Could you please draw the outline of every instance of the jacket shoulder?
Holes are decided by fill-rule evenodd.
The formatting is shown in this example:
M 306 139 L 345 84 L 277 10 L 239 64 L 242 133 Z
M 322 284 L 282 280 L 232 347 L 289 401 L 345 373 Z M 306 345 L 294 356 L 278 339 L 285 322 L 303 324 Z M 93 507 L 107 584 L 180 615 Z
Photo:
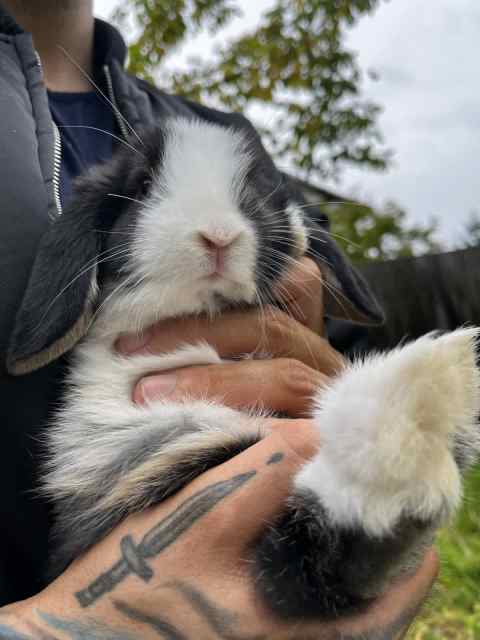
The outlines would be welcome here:
M 249 120 L 242 113 L 224 111 L 203 105 L 180 95 L 174 95 L 163 91 L 154 85 L 147 81 L 132 75 L 129 76 L 137 85 L 139 89 L 147 93 L 153 101 L 160 101 L 164 104 L 168 105 L 172 113 L 176 113 L 180 116 L 187 114 L 205 121 L 239 129 L 243 129 L 251 134 L 258 136 L 255 128 Z

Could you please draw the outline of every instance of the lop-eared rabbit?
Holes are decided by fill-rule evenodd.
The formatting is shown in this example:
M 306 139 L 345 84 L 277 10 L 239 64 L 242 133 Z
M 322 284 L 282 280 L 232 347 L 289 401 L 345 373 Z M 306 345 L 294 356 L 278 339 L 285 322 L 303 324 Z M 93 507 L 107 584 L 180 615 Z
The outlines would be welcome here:
M 188 344 L 169 354 L 122 356 L 113 347 L 121 332 L 141 331 L 159 320 L 201 313 L 214 315 L 236 308 L 247 308 L 273 300 L 275 283 L 300 256 L 314 255 L 338 295 L 348 306 L 353 277 L 327 232 L 312 221 L 254 134 L 198 121 L 173 119 L 132 138 L 117 150 L 112 160 L 79 178 L 72 202 L 41 240 L 26 293 L 17 317 L 9 353 L 9 370 L 16 375 L 28 373 L 73 349 L 63 402 L 48 428 L 43 490 L 54 503 L 56 518 L 52 557 L 53 574 L 57 574 L 129 515 L 166 498 L 203 471 L 233 456 L 264 437 L 261 416 L 205 401 L 158 401 L 139 407 L 131 401 L 133 384 L 147 372 L 222 362 L 209 344 Z M 260 596 L 282 618 L 331 618 L 357 611 L 383 592 L 394 579 L 415 569 L 436 530 L 454 514 L 462 496 L 462 476 L 479 451 L 479 379 L 475 355 L 477 329 L 465 328 L 443 335 L 429 335 L 395 350 L 352 362 L 312 399 L 311 415 L 322 437 L 319 451 L 298 473 L 283 512 L 266 530 L 256 546 L 252 568 Z M 148 568 L 132 546 L 124 548 L 124 562 L 138 579 L 148 579 Z M 83 607 L 95 600 L 95 591 L 83 592 Z

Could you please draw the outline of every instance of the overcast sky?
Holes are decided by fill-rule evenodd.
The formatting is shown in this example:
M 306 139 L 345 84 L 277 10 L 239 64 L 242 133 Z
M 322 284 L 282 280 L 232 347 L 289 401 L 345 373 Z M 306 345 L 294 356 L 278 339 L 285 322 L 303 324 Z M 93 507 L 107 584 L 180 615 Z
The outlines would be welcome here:
M 344 170 L 340 184 L 328 185 L 341 193 L 350 194 L 379 204 L 391 198 L 407 209 L 413 221 L 427 221 L 433 216 L 440 218 L 442 239 L 452 245 L 460 238 L 465 220 L 473 210 L 480 210 L 480 0 L 391 0 L 382 4 L 372 16 L 363 18 L 351 33 L 348 44 L 359 53 L 360 66 L 365 70 L 373 68 L 379 75 L 378 81 L 365 78 L 364 93 L 383 107 L 384 111 L 379 122 L 387 144 L 394 152 L 394 164 L 385 174 L 362 170 Z M 253 25 L 272 0 L 240 0 L 245 16 L 231 25 L 226 36 L 233 35 Z M 208 37 L 199 37 L 189 44 L 181 59 L 188 53 L 207 54 L 212 43 Z M 96 14 L 107 18 L 118 0 L 95 0 Z

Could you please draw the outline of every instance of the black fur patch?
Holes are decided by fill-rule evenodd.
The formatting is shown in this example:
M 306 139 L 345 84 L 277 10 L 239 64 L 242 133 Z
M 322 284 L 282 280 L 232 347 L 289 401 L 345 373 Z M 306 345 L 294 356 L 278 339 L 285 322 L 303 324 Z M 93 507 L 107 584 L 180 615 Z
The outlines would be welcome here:
M 97 237 L 91 231 L 94 224 L 88 199 L 85 198 L 85 208 L 78 209 L 76 217 L 60 218 L 41 240 L 25 295 L 16 319 L 15 327 L 8 352 L 7 363 L 9 370 L 15 372 L 15 367 L 19 361 L 24 361 L 49 348 L 71 330 L 84 312 L 92 282 L 92 273 L 95 268 L 97 255 L 99 250 Z
M 144 185 L 151 177 L 151 171 L 160 167 L 163 150 L 163 131 L 156 127 L 143 136 L 149 143 L 141 147 L 137 141 L 138 153 L 127 147 L 121 146 L 110 163 L 92 169 L 76 181 L 73 196 L 63 215 L 57 219 L 41 240 L 25 294 L 17 316 L 14 331 L 10 341 L 7 363 L 9 370 L 15 374 L 18 364 L 34 358 L 63 339 L 74 327 L 90 303 L 92 313 L 100 301 L 103 281 L 118 276 L 124 264 L 120 258 L 109 258 L 125 240 L 119 220 L 128 228 L 133 224 L 139 205 L 131 201 L 144 197 Z M 74 339 L 58 346 L 50 360 L 61 355 L 83 336 L 80 330 Z M 114 193 L 123 197 L 108 195 Z M 47 359 L 39 364 L 47 364 Z
M 310 619 L 332 620 L 342 616 L 359 613 L 371 604 L 374 598 L 383 592 L 392 579 L 405 573 L 407 567 L 412 571 L 421 560 L 426 549 L 431 543 L 436 524 L 410 520 L 401 522 L 393 534 L 382 538 L 371 538 L 361 529 L 344 529 L 330 523 L 328 515 L 315 496 L 306 492 L 290 497 L 285 514 L 257 541 L 254 552 L 256 559 L 254 576 L 259 595 L 277 616 L 287 620 Z
M 73 560 L 79 557 L 104 537 L 132 512 L 139 512 L 170 497 L 204 472 L 229 460 L 259 441 L 260 436 L 246 435 L 233 444 L 211 449 L 194 455 L 190 452 L 184 459 L 166 473 L 158 477 L 149 485 L 148 490 L 130 512 L 120 508 L 99 514 L 97 511 L 93 520 L 88 512 L 100 496 L 93 500 L 75 496 L 68 500 L 58 501 L 55 506 L 56 520 L 52 536 L 52 555 L 50 559 L 49 578 L 53 579 L 62 573 Z M 153 443 L 140 446 L 138 452 L 130 458 L 122 456 L 124 464 L 133 469 L 148 457 L 147 452 L 151 455 Z M 113 488 L 118 478 L 119 466 L 114 472 L 112 468 L 112 479 L 105 478 L 107 485 L 104 489 L 103 495 Z M 120 466 L 122 461 L 119 456 Z

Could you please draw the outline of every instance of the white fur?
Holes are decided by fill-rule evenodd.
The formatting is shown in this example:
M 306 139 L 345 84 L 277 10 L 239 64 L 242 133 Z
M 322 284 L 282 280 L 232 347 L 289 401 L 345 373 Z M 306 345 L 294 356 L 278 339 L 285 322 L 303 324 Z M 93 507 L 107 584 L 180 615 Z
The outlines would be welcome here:
M 168 125 L 163 166 L 155 176 L 150 194 L 140 212 L 130 259 L 134 273 L 130 279 L 131 283 L 143 285 L 132 290 L 116 292 L 104 305 L 108 321 L 103 323 L 104 331 L 111 334 L 141 329 L 161 319 L 183 314 L 218 311 L 217 294 L 234 302 L 253 302 L 256 294 L 255 269 L 258 245 L 254 226 L 238 208 L 238 196 L 250 163 L 245 140 L 239 133 L 219 126 L 184 120 L 174 120 Z M 212 259 L 201 240 L 201 234 L 232 242 L 225 252 L 225 269 L 223 277 L 212 280 L 209 276 L 212 272 Z
M 301 257 L 307 252 L 309 245 L 308 235 L 304 220 L 303 215 L 299 206 L 294 204 L 287 206 L 287 210 L 297 252 L 297 257 Z
M 314 491 L 328 511 L 333 521 L 344 526 L 363 526 L 371 535 L 380 536 L 391 531 L 402 515 L 418 517 L 424 520 L 446 519 L 456 509 L 461 496 L 461 483 L 459 471 L 452 455 L 453 436 L 458 435 L 467 447 L 480 451 L 477 419 L 480 409 L 479 375 L 475 362 L 474 344 L 478 335 L 478 329 L 463 329 L 436 339 L 430 335 L 388 354 L 373 356 L 348 368 L 326 391 L 319 393 L 316 402 L 315 416 L 321 439 L 321 447 L 315 458 L 303 468 L 296 480 L 296 486 Z
M 218 443 L 220 424 L 227 424 L 224 441 L 228 443 L 237 431 L 258 430 L 257 420 L 210 402 L 158 403 L 145 407 L 134 406 L 131 396 L 135 382 L 148 373 L 202 364 L 221 363 L 218 354 L 206 344 L 189 345 L 165 355 L 125 357 L 115 353 L 113 343 L 120 332 L 141 331 L 158 320 L 202 312 L 216 313 L 219 309 L 218 294 L 233 302 L 252 302 L 256 294 L 257 239 L 254 226 L 238 208 L 240 190 L 251 160 L 244 137 L 232 130 L 205 123 L 173 120 L 168 125 L 162 166 L 156 174 L 147 200 L 139 211 L 129 263 L 131 273 L 126 282 L 134 287 L 126 288 L 124 282 L 103 292 L 103 300 L 94 317 L 87 337 L 76 349 L 65 404 L 58 413 L 49 435 L 49 446 L 52 453 L 45 482 L 46 491 L 57 496 L 75 493 L 88 484 L 84 481 L 98 467 L 107 466 L 138 429 L 172 429 L 188 420 L 198 423 L 201 442 L 211 432 L 212 444 Z M 212 257 L 201 240 L 201 234 L 230 244 L 225 250 L 225 267 L 221 277 L 209 278 L 213 268 Z M 183 444 L 194 449 L 195 438 L 187 437 Z
M 76 348 L 67 398 L 49 435 L 51 458 L 45 489 L 55 496 L 74 496 L 83 491 L 102 491 L 94 482 L 96 469 L 110 465 L 138 431 L 180 429 L 185 423 L 198 425 L 198 434 L 190 434 L 174 444 L 169 454 L 152 466 L 140 470 L 145 483 L 155 471 L 197 448 L 220 445 L 247 431 L 259 432 L 258 419 L 211 402 L 187 401 L 183 403 L 157 402 L 145 407 L 134 406 L 131 396 L 135 382 L 148 373 L 195 365 L 222 363 L 214 349 L 206 344 L 188 345 L 169 354 L 125 357 L 114 352 L 113 342 L 121 331 L 142 330 L 157 320 L 187 314 L 218 311 L 217 294 L 235 302 L 253 302 L 255 294 L 255 267 L 258 245 L 253 226 L 237 207 L 238 194 L 250 162 L 242 136 L 215 126 L 180 121 L 170 124 L 162 173 L 155 176 L 152 191 L 139 216 L 131 258 L 133 288 L 107 291 L 87 338 Z M 427 337 L 387 355 L 376 356 L 350 366 L 327 390 L 319 392 L 313 414 L 321 436 L 321 449 L 296 478 L 297 488 L 313 490 L 336 523 L 346 526 L 359 525 L 375 536 L 390 532 L 403 514 L 434 519 L 449 515 L 461 499 L 460 475 L 452 457 L 452 439 L 458 433 L 467 447 L 478 449 L 475 421 L 479 408 L 479 381 L 473 353 L 477 330 L 461 330 L 440 338 Z M 212 264 L 200 234 L 212 235 L 229 243 L 223 277 L 211 280 Z M 299 250 L 306 250 L 307 236 L 299 208 L 290 207 L 289 216 Z M 134 471 L 131 483 L 122 483 L 122 494 L 137 481 Z M 115 504 L 115 494 L 101 498 Z
M 49 465 L 49 473 L 45 484 L 47 491 L 58 497 L 82 491 L 82 486 L 89 487 L 84 478 L 94 473 L 97 467 L 108 465 L 129 442 L 133 434 L 140 429 L 166 430 L 194 418 L 199 430 L 211 432 L 214 440 L 222 424 L 228 424 L 232 433 L 258 429 L 258 423 L 245 415 L 209 401 L 187 400 L 183 403 L 165 402 L 160 401 L 146 406 L 135 405 L 132 400 L 132 393 L 135 382 L 152 371 L 159 372 L 188 366 L 218 364 L 221 360 L 215 350 L 205 344 L 187 345 L 171 353 L 160 355 L 143 355 L 128 357 L 115 354 L 110 346 L 96 336 L 94 327 L 91 337 L 77 348 L 69 381 L 70 391 L 66 396 L 66 402 L 57 414 L 56 419 L 48 434 L 49 446 L 54 455 Z M 192 437 L 187 444 L 192 444 Z

